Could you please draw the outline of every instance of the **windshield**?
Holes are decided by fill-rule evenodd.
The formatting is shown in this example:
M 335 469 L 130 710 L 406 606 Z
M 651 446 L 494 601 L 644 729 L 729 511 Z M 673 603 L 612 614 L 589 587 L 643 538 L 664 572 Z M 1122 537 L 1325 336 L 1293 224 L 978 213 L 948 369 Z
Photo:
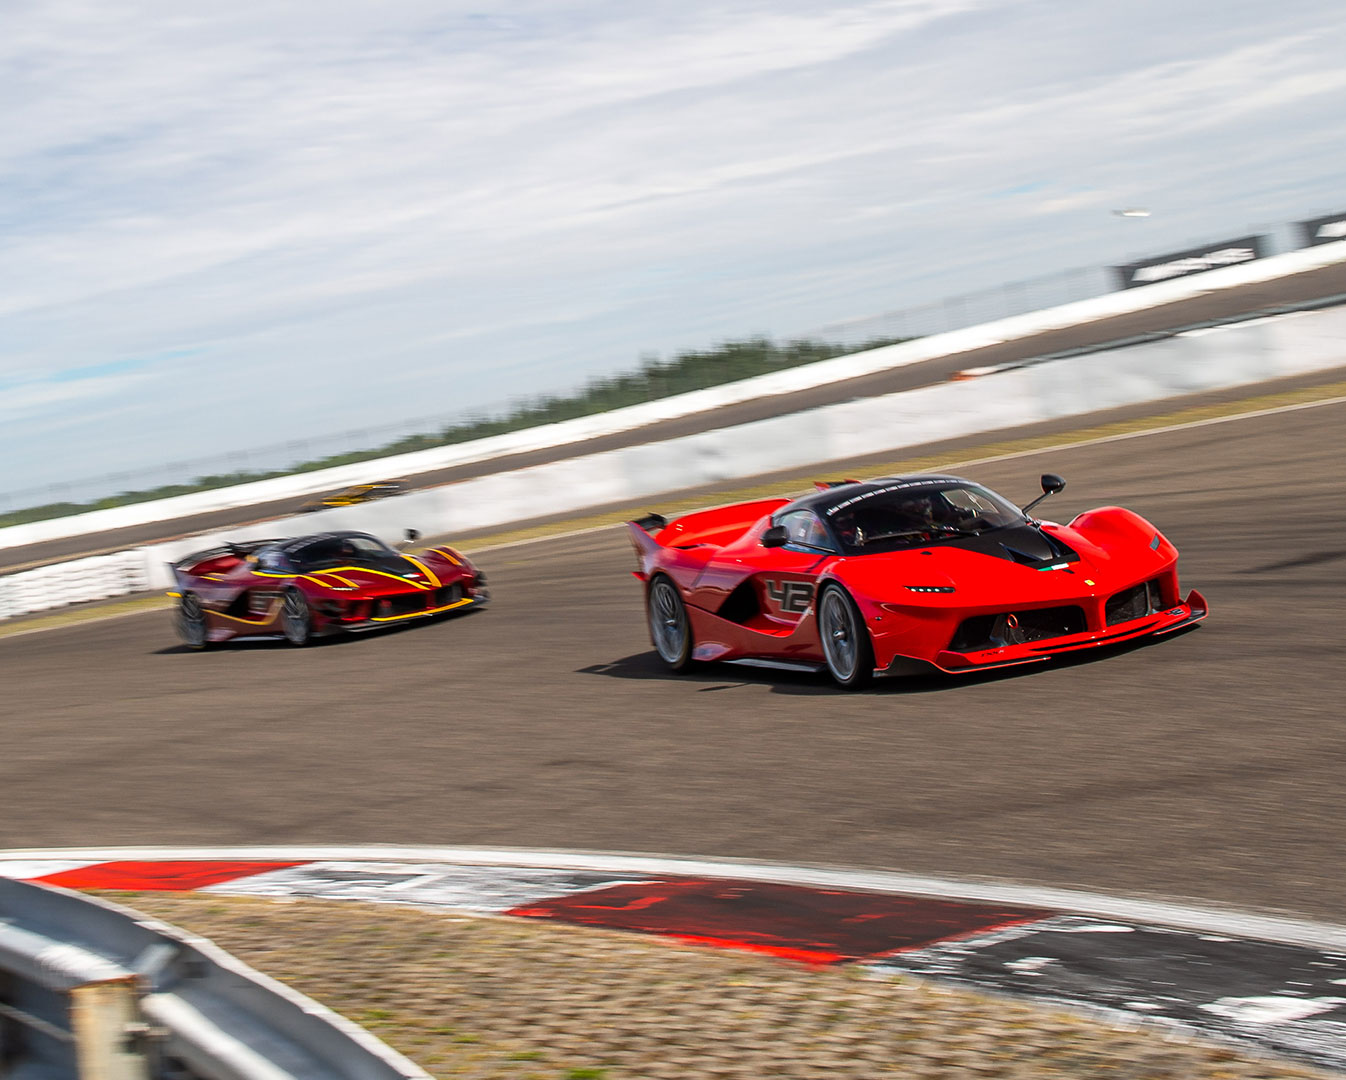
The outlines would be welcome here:
M 869 554 L 925 545 L 939 540 L 978 534 L 1025 521 L 1022 511 L 979 485 L 949 481 L 919 482 L 900 482 L 858 495 L 830 509 L 828 513 L 833 532 L 846 554 Z
M 363 535 L 319 536 L 305 545 L 291 549 L 291 558 L 295 565 L 302 569 L 311 569 L 348 564 L 377 564 L 390 557 L 395 557 L 397 553 L 373 537 Z

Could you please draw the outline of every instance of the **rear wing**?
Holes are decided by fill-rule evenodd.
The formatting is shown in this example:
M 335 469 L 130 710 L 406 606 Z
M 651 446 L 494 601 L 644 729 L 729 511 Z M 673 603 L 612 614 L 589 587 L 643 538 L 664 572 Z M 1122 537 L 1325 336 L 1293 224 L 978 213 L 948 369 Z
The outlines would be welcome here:
M 263 547 L 282 542 L 290 538 L 283 537 L 239 542 L 229 542 L 187 555 L 170 565 L 179 567 L 185 570 L 204 561 L 232 556 L 241 560 Z
M 283 541 L 289 538 L 268 538 L 238 542 L 230 542 L 189 554 L 168 565 L 175 581 L 181 588 L 188 579 L 210 573 L 217 573 L 235 566 L 260 548 Z
M 736 539 L 765 516 L 773 513 L 791 501 L 783 497 L 727 505 L 694 512 L 669 520 L 656 513 L 651 513 L 628 523 L 632 541 L 640 554 L 662 547 L 686 548 L 703 545 L 722 546 Z
M 652 512 L 628 523 L 637 527 L 643 531 L 652 535 L 663 529 L 669 524 L 665 516 Z

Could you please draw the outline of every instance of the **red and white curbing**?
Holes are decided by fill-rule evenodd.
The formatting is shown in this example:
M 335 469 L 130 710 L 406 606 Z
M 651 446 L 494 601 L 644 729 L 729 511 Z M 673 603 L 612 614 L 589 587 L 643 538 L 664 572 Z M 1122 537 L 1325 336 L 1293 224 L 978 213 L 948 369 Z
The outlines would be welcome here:
M 633 855 L 454 847 L 83 849 L 0 852 L 0 875 L 82 889 L 195 891 L 244 896 L 341 899 L 537 919 L 654 934 L 699 944 L 744 949 L 813 964 L 857 963 L 877 974 L 915 974 L 1127 1016 L 1159 1019 L 1189 1031 L 1240 1041 L 1337 1069 L 1346 1069 L 1346 928 L 1297 920 L 1017 885 L 960 882 L 891 873 Z

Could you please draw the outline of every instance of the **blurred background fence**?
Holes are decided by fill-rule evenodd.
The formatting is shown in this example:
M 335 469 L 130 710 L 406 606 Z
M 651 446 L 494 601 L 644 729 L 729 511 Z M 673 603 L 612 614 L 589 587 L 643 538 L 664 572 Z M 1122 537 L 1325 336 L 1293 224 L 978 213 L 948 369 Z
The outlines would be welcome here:
M 945 298 L 939 301 L 822 326 L 803 335 L 811 339 L 854 346 L 881 339 L 906 339 L 944 333 L 1103 295 L 1115 290 L 1108 267 L 1074 269 Z

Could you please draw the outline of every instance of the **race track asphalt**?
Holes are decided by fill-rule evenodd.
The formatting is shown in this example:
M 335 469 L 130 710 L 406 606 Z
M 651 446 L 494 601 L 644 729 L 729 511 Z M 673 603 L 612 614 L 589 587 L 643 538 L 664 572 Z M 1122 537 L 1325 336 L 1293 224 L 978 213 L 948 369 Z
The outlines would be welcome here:
M 1198 900 L 1346 922 L 1346 833 L 1339 824 L 1346 741 L 1341 633 L 1346 581 L 1346 405 L 1335 404 L 1019 458 L 976 468 L 973 475 L 1015 498 L 1027 498 L 1042 470 L 1066 475 L 1070 487 L 1046 505 L 1057 521 L 1097 504 L 1122 503 L 1152 518 L 1180 547 L 1183 584 L 1205 592 L 1213 612 L 1202 628 L 1170 639 L 1042 668 L 974 677 L 887 683 L 859 696 L 838 692 L 822 677 L 719 666 L 684 677 L 664 673 L 648 645 L 632 558 L 620 529 L 489 551 L 478 559 L 493 581 L 493 607 L 461 618 L 300 649 L 265 642 L 194 654 L 178 648 L 165 611 L 0 640 L 0 848 L 132 844 L 473 844 L 594 849 L 844 865 Z
M 688 435 L 848 400 L 903 391 L 942 382 L 965 369 L 1004 364 L 1169 331 L 1210 321 L 1249 316 L 1291 305 L 1346 294 L 1346 263 L 1338 263 L 1303 273 L 1204 294 L 1134 312 L 954 354 L 918 364 L 783 395 L 749 401 L 583 442 L 428 472 L 410 478 L 411 487 L 430 487 L 576 456 Z M 268 503 L 10 548 L 0 548 L 0 572 L 73 558 L 296 513 L 312 497 L 306 495 Z

